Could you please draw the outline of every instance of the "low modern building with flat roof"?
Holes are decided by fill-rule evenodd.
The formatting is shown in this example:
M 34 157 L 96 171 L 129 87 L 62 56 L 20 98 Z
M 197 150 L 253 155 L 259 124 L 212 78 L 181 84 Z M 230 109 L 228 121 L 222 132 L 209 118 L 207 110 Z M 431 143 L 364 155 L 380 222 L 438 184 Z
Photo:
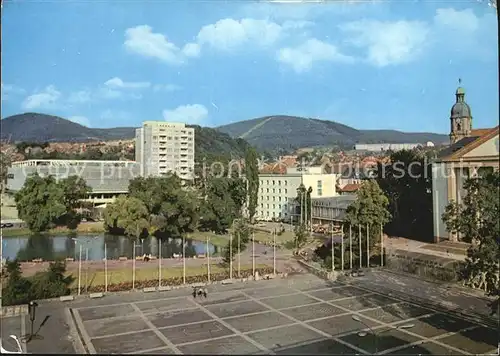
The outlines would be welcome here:
M 135 161 L 104 161 L 82 160 L 26 160 L 28 161 L 14 162 L 8 170 L 6 187 L 7 191 L 14 192 L 19 191 L 23 186 L 27 178 L 32 174 L 37 173 L 41 176 L 54 176 L 56 180 L 63 179 L 76 175 L 85 180 L 87 184 L 91 187 L 92 191 L 86 201 L 92 202 L 97 205 L 112 202 L 117 196 L 128 193 L 129 182 L 140 175 L 140 167 Z

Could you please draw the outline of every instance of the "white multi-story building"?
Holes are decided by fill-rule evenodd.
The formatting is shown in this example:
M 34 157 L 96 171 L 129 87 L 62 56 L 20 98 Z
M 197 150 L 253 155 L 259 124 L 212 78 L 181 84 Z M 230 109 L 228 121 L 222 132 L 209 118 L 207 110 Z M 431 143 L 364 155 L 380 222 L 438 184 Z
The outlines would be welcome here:
M 160 121 L 145 121 L 142 126 L 136 130 L 136 162 L 140 163 L 141 167 L 141 175 L 146 176 L 161 176 L 170 173 L 175 173 L 182 179 L 191 181 L 194 177 L 194 147 L 195 137 L 194 128 L 189 128 L 183 123 L 175 123 Z
M 276 220 L 290 220 L 293 206 L 290 202 L 297 196 L 297 190 L 302 183 L 307 188 L 312 187 L 311 198 L 336 196 L 336 182 L 339 176 L 338 174 L 325 174 L 322 167 L 308 167 L 301 170 L 296 168 L 287 168 L 286 173 L 282 174 L 271 173 L 269 174 L 259 174 L 259 188 L 258 203 L 256 215 L 256 219 L 268 221 L 275 219 Z

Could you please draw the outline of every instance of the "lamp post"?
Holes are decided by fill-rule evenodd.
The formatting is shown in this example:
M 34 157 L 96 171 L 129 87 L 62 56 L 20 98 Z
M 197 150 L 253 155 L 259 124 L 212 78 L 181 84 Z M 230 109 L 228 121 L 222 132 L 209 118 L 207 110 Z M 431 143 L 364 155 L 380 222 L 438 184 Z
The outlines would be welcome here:
M 162 245 L 160 237 L 158 240 L 158 247 L 159 251 L 158 260 L 159 261 L 158 265 L 159 271 L 158 269 L 159 275 L 159 281 L 158 279 L 159 284 L 159 288 L 161 287 L 161 283 L 162 273 L 161 269 L 162 265 Z
M 378 339 L 381 334 L 390 330 L 405 329 L 409 329 L 414 327 L 416 325 L 411 323 L 407 324 L 400 325 L 394 326 L 390 326 L 390 328 L 378 333 L 377 333 L 369 326 L 364 322 L 362 320 L 359 316 L 355 315 L 352 315 L 352 319 L 358 322 L 367 328 L 373 336 L 374 338 L 374 344 L 375 352 L 373 353 L 377 354 L 378 352 Z M 359 333 L 358 331 L 358 336 L 363 337 L 367 336 L 368 334 L 364 331 L 360 331 Z
M 232 245 L 233 235 L 231 232 L 230 236 L 229 249 L 229 260 L 230 258 L 229 265 L 230 270 L 229 273 L 230 277 L 229 277 L 232 281 L 233 277 L 233 263 L 232 258 L 233 260 L 232 251 Z

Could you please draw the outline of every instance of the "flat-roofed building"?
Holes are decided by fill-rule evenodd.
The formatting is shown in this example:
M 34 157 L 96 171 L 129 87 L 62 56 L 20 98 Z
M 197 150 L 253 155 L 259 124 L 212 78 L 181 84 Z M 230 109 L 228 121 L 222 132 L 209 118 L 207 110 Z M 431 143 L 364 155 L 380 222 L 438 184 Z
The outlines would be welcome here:
M 142 176 L 164 176 L 170 173 L 176 173 L 181 179 L 188 180 L 194 179 L 194 152 L 195 132 L 194 128 L 189 128 L 183 123 L 177 123 L 161 121 L 145 121 L 141 128 L 136 129 L 136 161 L 140 164 Z
M 140 175 L 140 166 L 134 161 L 71 160 L 25 160 L 27 161 L 14 162 L 8 170 L 6 187 L 7 191 L 14 192 L 18 191 L 23 187 L 26 180 L 32 174 L 37 173 L 41 176 L 53 176 L 57 180 L 64 179 L 75 175 L 85 180 L 92 190 L 86 200 L 98 204 L 102 204 L 112 202 L 119 195 L 127 194 L 130 180 Z
M 330 174 L 324 173 L 324 167 L 320 166 L 315 167 L 292 168 L 287 167 L 285 172 L 281 174 L 273 173 L 269 173 L 259 174 L 259 191 L 256 218 L 260 220 L 270 221 L 273 220 L 282 220 L 286 221 L 291 220 L 295 209 L 293 201 L 297 195 L 297 190 L 302 183 L 307 188 L 312 187 L 311 198 L 337 196 L 336 187 L 336 182 L 339 174 Z

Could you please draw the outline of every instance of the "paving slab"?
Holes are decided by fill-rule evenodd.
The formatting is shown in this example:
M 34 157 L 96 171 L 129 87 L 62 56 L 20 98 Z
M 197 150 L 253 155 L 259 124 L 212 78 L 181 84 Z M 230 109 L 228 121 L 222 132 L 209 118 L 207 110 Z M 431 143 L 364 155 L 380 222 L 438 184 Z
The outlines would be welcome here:
M 176 311 L 170 311 L 154 314 L 148 315 L 148 318 L 152 323 L 155 327 L 160 328 L 173 326 L 183 324 L 199 322 L 208 321 L 213 319 L 200 309 L 195 309 L 193 310 L 188 310 L 184 311 L 180 310 Z
M 148 330 L 149 328 L 147 324 L 140 317 L 136 316 L 128 316 L 130 317 L 117 318 L 101 319 L 89 320 L 83 322 L 85 328 L 90 338 L 99 337 L 134 331 Z
M 342 337 L 340 339 L 354 345 L 358 345 L 366 351 L 372 354 L 393 348 L 409 344 L 418 340 L 422 340 L 423 339 L 406 333 L 399 330 L 382 328 L 375 331 L 377 337 L 368 332 L 364 337 L 357 333 L 353 333 Z
M 160 332 L 168 338 L 173 344 L 177 345 L 199 341 L 208 340 L 214 338 L 231 335 L 234 332 L 215 320 L 201 323 L 167 328 L 161 329 Z
M 426 314 L 430 314 L 434 313 L 432 310 L 425 308 L 414 306 L 410 304 L 406 303 L 400 303 L 398 304 L 386 305 L 377 309 L 365 311 L 361 311 L 360 313 L 369 317 L 376 319 L 381 322 L 386 323 L 391 323 L 412 318 L 416 318 Z
M 352 319 L 352 315 L 343 315 L 310 322 L 307 323 L 315 328 L 334 336 L 345 333 L 360 330 L 365 328 L 365 326 L 359 322 Z M 368 325 L 369 327 L 373 327 L 379 325 L 379 324 L 368 319 L 360 317 L 364 324 Z
M 322 339 L 325 337 L 301 325 L 292 325 L 284 327 L 247 334 L 249 337 L 270 350 L 285 348 L 292 346 L 297 343 Z
M 163 312 L 173 310 L 178 310 L 197 307 L 196 305 L 189 300 L 188 297 L 178 297 L 180 298 L 165 299 L 159 300 L 138 302 L 134 303 L 143 313 L 147 314 L 153 312 Z
M 254 354 L 260 351 L 262 351 L 246 340 L 239 336 L 234 336 L 222 339 L 205 341 L 206 342 L 194 343 L 179 347 L 180 351 L 186 354 Z
M 249 332 L 254 330 L 258 330 L 284 325 L 291 324 L 295 322 L 279 313 L 273 312 L 258 313 L 260 314 L 242 316 L 236 318 L 224 319 L 224 321 L 236 329 L 241 332 Z
M 206 307 L 209 311 L 216 315 L 217 317 L 222 318 L 240 315 L 261 312 L 268 311 L 268 309 L 262 305 L 254 301 L 243 301 L 245 302 L 227 304 L 211 305 Z
M 257 299 L 262 298 L 292 294 L 297 292 L 293 290 L 286 287 L 271 287 L 269 288 L 256 289 L 248 290 L 244 290 L 245 294 Z
M 438 340 L 442 343 L 455 347 L 473 354 L 484 354 L 498 347 L 499 340 L 498 339 L 498 330 L 484 327 L 479 327 L 472 330 L 462 331 L 458 333 Z
M 272 350 L 278 355 L 287 355 L 291 354 L 300 355 L 312 355 L 316 354 L 325 355 L 332 355 L 347 354 L 354 355 L 359 353 L 356 350 L 352 349 L 345 345 L 334 340 L 330 339 L 323 339 L 321 340 L 315 341 L 302 344 L 295 346 L 291 346 L 280 349 Z
M 152 331 L 145 331 L 126 335 L 113 336 L 97 339 L 93 339 L 92 341 L 97 353 L 128 353 L 155 348 L 158 348 L 166 344 Z
M 342 298 L 349 297 L 371 294 L 370 292 L 363 291 L 359 289 L 351 287 L 338 287 L 336 288 L 331 288 L 309 291 L 307 293 L 317 298 L 321 299 L 325 301 L 330 301 Z
M 424 342 L 421 344 L 415 345 L 387 353 L 387 355 L 457 355 L 457 351 L 444 347 L 432 342 Z
M 124 317 L 137 314 L 131 305 L 127 304 L 121 304 L 123 305 L 109 306 L 105 307 L 83 308 L 77 310 L 78 313 L 83 321 L 91 320 L 104 319 L 113 317 Z
M 271 308 L 280 309 L 291 307 L 299 306 L 303 306 L 309 304 L 315 303 L 319 302 L 315 299 L 300 293 L 295 294 L 283 296 L 260 299 L 259 301 L 271 307 Z
M 395 303 L 399 303 L 399 301 L 391 298 L 378 295 L 367 295 L 369 296 L 364 296 L 345 299 L 332 301 L 329 303 L 346 308 L 352 311 L 358 311 L 370 308 L 380 307 L 386 305 Z
M 229 291 L 221 294 L 208 294 L 207 298 L 202 298 L 196 297 L 196 302 L 202 305 L 222 304 L 234 302 L 241 301 L 249 300 L 250 299 L 239 291 Z
M 346 313 L 344 311 L 329 304 L 325 303 L 318 303 L 305 306 L 302 306 L 281 310 L 281 312 L 296 319 L 300 321 L 306 321 L 325 317 L 326 316 L 334 316 L 339 314 Z
M 154 354 L 175 354 L 175 352 L 171 349 L 167 347 L 167 348 L 156 349 L 152 351 L 150 350 L 146 350 L 142 352 L 135 352 L 138 354 L 149 354 L 147 355 Z
M 290 288 L 293 288 L 302 291 L 311 291 L 320 289 L 329 288 L 330 287 L 327 282 L 323 281 L 319 281 L 315 280 L 317 281 L 309 281 L 311 282 L 304 281 L 292 283 L 289 284 Z
M 412 332 L 428 338 L 439 336 L 451 332 L 457 332 L 464 329 L 468 328 L 474 325 L 473 323 L 460 319 L 455 318 L 444 314 L 433 314 L 433 315 L 416 320 L 407 322 L 415 325 L 409 330 Z

